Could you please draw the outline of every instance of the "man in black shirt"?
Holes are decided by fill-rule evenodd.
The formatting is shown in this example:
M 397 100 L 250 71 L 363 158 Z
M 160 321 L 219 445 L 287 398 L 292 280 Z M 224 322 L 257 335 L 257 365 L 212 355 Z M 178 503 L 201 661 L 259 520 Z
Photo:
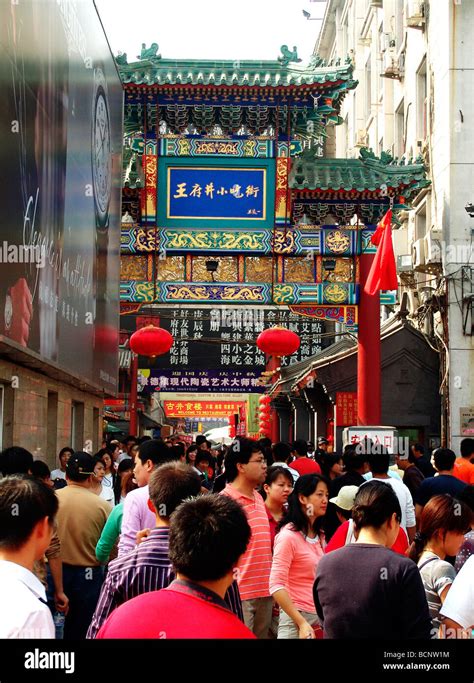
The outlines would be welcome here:
M 456 458 L 455 453 L 449 449 L 437 448 L 433 454 L 433 459 L 438 475 L 435 477 L 427 477 L 421 484 L 414 499 L 415 504 L 415 513 L 418 522 L 423 508 L 426 504 L 433 496 L 443 494 L 449 494 L 455 497 L 465 489 L 467 484 L 454 476 L 454 465 Z
M 413 464 L 408 458 L 397 455 L 396 458 L 396 464 L 398 468 L 404 472 L 403 478 L 403 482 L 409 490 L 413 499 L 415 499 L 415 495 L 425 477 L 415 464 Z
M 421 471 L 425 478 L 434 476 L 436 472 L 431 463 L 429 459 L 425 454 L 423 445 L 416 443 L 411 446 L 411 453 L 409 456 L 409 460 L 418 467 L 419 470 Z

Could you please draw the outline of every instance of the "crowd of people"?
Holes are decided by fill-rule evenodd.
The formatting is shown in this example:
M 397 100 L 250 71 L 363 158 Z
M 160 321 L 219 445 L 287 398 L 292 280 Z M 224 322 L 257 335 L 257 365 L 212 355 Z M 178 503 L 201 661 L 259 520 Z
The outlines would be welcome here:
M 317 448 L 300 438 L 289 444 L 239 437 L 226 447 L 215 448 L 201 435 L 189 446 L 177 435 L 167 440 L 128 436 L 121 441 L 106 441 L 95 455 L 65 447 L 58 454 L 58 468 L 53 470 L 22 447 L 11 447 L 0 453 L 0 626 L 0 638 L 62 638 L 66 640 L 126 638 L 231 638 L 258 639 L 371 638 L 401 639 L 472 638 L 474 626 L 474 438 L 461 441 L 459 458 L 451 449 L 438 448 L 427 458 L 422 445 L 413 444 L 409 458 L 393 457 L 383 448 L 371 449 L 369 443 L 347 445 L 342 453 L 332 453 L 326 438 L 318 439 Z

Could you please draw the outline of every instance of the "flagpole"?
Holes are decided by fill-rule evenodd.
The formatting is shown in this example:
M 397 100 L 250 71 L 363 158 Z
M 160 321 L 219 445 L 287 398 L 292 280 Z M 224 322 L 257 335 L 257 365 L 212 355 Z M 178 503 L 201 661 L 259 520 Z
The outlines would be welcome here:
M 361 254 L 359 261 L 360 273 L 360 297 L 359 301 L 358 342 L 357 390 L 358 408 L 358 425 L 380 425 L 381 421 L 381 354 L 380 331 L 380 294 L 378 290 L 373 294 L 368 294 L 364 291 L 367 278 L 376 254 Z

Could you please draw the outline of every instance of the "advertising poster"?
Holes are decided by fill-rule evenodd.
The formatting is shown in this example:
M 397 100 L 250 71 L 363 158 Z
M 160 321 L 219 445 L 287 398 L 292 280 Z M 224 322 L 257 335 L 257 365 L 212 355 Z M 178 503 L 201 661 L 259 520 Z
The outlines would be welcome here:
M 0 88 L 2 95 L 0 118 L 3 172 L 0 190 L 3 210 L 0 220 L 0 334 L 46 361 L 108 392 L 115 391 L 117 379 L 119 243 L 122 124 L 122 87 L 97 12 L 92 2 L 41 1 L 23 0 L 18 3 L 3 2 L 0 7 Z

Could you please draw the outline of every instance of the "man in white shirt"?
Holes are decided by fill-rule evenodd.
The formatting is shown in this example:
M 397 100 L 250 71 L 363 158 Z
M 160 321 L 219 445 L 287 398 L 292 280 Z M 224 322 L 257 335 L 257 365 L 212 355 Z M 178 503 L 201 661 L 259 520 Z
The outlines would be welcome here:
M 51 614 L 46 602 L 45 588 L 33 573 L 33 563 L 42 558 L 50 543 L 53 531 L 54 520 L 58 509 L 58 500 L 53 490 L 42 482 L 27 475 L 14 475 L 0 479 L 0 638 L 55 638 L 55 630 Z
M 52 471 L 50 476 L 53 482 L 58 479 L 66 480 L 66 466 L 70 456 L 74 453 L 73 449 L 69 447 L 63 447 L 59 453 L 58 458 L 60 466 L 59 468 Z
M 410 492 L 407 486 L 397 479 L 388 474 L 390 459 L 390 455 L 385 448 L 380 448 L 381 452 L 371 453 L 367 456 L 370 470 L 373 476 L 373 480 L 381 480 L 385 483 L 390 485 L 394 489 L 400 504 L 402 517 L 401 520 L 401 525 L 407 533 L 410 544 L 413 540 L 416 532 L 416 523 L 414 503 Z

